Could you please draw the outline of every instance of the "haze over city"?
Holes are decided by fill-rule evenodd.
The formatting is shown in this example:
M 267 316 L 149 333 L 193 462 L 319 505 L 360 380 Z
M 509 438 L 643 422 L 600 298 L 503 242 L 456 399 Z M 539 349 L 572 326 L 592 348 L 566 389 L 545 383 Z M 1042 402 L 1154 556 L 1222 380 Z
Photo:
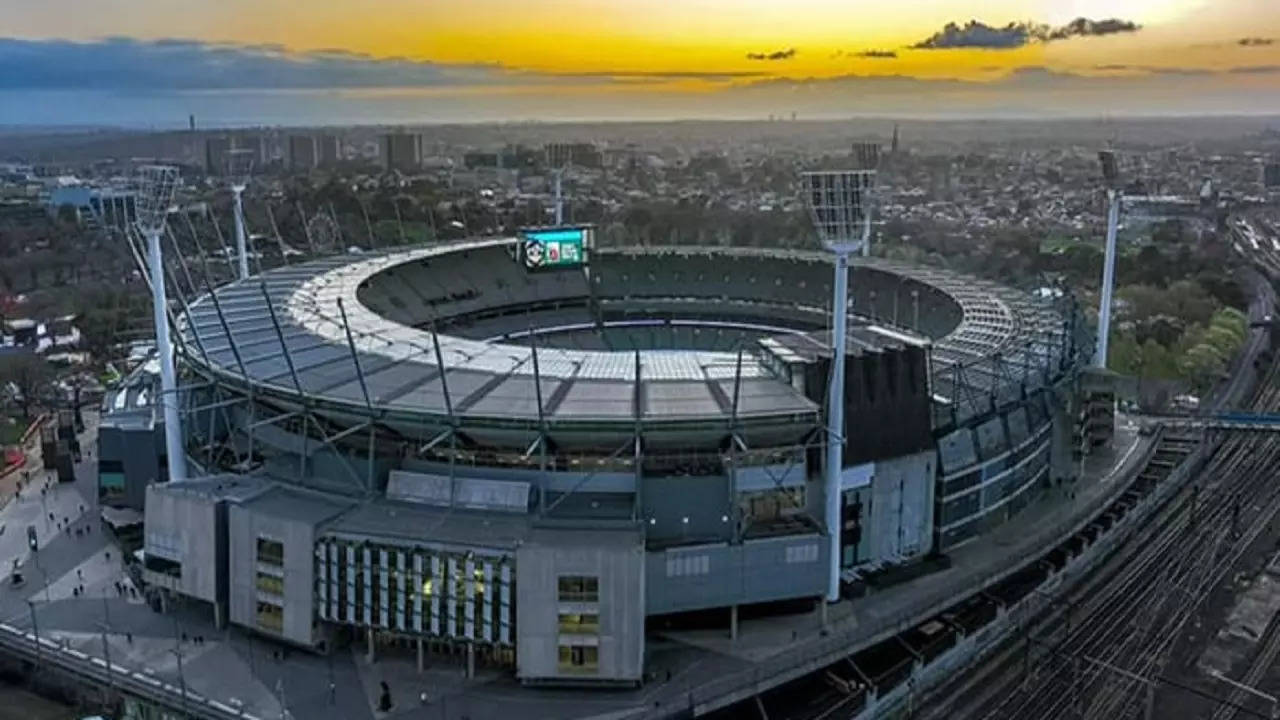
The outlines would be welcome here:
M 76 0 L 33 3 L 6 0 L 0 4 L 5 20 L 0 46 L 0 124 L 180 127 L 191 113 L 211 125 L 626 119 L 737 118 L 896 115 L 924 117 L 1251 114 L 1280 111 L 1280 8 L 1271 0 L 991 1 L 924 0 L 910 3 L 852 3 L 833 0 L 698 0 L 694 2 L 561 0 L 480 0 L 459 4 L 398 0 L 370 4 L 345 1 L 234 0 L 214 3 L 117 0 L 86 13 Z

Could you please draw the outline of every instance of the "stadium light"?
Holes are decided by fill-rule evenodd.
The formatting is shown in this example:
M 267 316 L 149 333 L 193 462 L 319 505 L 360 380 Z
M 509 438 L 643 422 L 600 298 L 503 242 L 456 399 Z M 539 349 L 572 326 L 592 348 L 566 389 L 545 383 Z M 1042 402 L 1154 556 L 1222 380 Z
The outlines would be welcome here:
M 1095 365 L 1101 368 L 1107 368 L 1109 336 L 1115 268 L 1116 241 L 1121 203 L 1118 168 L 1114 152 L 1107 150 L 1098 153 L 1105 185 L 1108 205 L 1104 264 L 1099 311 L 1098 334 L 1095 356 Z
M 139 169 L 136 203 L 136 226 L 147 242 L 157 352 L 160 362 L 162 391 L 160 397 L 165 426 L 166 450 L 170 482 L 186 479 L 186 469 L 179 415 L 173 347 L 171 342 L 160 240 L 179 179 L 177 167 L 150 164 Z
M 830 563 L 827 601 L 839 601 L 841 482 L 843 459 L 844 429 L 843 425 L 845 349 L 847 335 L 849 255 L 866 246 L 871 231 L 871 200 L 876 174 L 874 169 L 807 172 L 802 174 L 802 185 L 806 202 L 815 228 L 822 243 L 835 254 L 832 306 L 832 368 L 829 386 L 828 429 L 825 488 L 826 495 L 825 520 L 829 535 Z
M 239 278 L 243 280 L 249 277 L 249 270 L 245 222 L 241 195 L 248 185 L 254 159 L 254 151 L 250 149 L 231 149 L 227 155 L 227 174 L 234 200 L 234 217 L 239 269 Z

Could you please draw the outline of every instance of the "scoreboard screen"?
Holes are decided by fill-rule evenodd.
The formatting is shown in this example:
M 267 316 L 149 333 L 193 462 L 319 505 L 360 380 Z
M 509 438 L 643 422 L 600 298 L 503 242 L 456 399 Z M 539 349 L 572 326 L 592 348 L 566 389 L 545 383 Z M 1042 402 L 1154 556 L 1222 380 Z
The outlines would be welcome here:
M 559 227 L 551 228 L 525 229 L 521 232 L 520 255 L 526 268 L 532 270 L 581 266 L 584 261 L 584 250 L 591 245 L 593 227 Z

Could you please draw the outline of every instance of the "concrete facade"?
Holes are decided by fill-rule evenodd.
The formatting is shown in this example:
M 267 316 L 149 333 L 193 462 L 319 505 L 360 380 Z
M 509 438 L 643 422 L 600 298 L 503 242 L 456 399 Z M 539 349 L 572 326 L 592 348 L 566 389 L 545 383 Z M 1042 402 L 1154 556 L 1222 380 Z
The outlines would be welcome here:
M 826 588 L 827 546 L 819 533 L 790 536 L 749 540 L 734 545 L 722 543 L 697 546 L 684 546 L 645 554 L 646 611 L 652 615 L 766 602 L 792 598 L 822 595 Z
M 148 584 L 209 603 L 215 607 L 215 621 L 220 624 L 225 621 L 229 590 L 228 559 L 228 506 L 247 500 L 266 490 L 268 486 L 260 480 L 236 475 L 219 475 L 172 484 L 154 484 L 146 487 L 144 579 Z
M 315 593 L 314 550 L 317 525 L 349 507 L 339 501 L 311 493 L 275 487 L 252 499 L 228 508 L 229 617 L 233 622 L 299 645 L 314 646 L 319 638 L 315 628 L 313 602 Z M 262 562 L 259 549 L 259 540 L 265 543 L 279 543 L 282 548 L 282 560 L 278 564 Z M 264 622 L 259 608 L 265 604 L 280 608 L 283 614 L 278 624 Z M 281 592 L 264 589 L 261 579 L 268 576 L 280 579 Z
M 568 683 L 639 683 L 643 672 L 646 581 L 642 540 L 638 532 L 628 529 L 614 531 L 537 529 L 517 553 L 517 676 L 525 683 L 551 682 Z M 560 590 L 563 578 L 593 578 L 598 584 L 595 591 L 569 596 Z M 562 617 L 598 617 L 598 631 L 568 632 Z M 575 665 L 574 659 L 580 648 L 593 648 L 598 657 L 594 668 Z

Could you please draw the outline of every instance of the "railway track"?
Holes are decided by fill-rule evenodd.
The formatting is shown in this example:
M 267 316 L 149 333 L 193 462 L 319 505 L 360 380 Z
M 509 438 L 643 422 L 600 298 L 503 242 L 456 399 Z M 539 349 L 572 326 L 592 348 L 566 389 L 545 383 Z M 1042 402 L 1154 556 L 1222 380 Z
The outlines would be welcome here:
M 1120 553 L 1098 573 L 1100 578 L 1053 600 L 1059 609 L 1033 628 L 1023 664 L 1006 661 L 990 678 L 980 701 L 962 710 L 953 707 L 954 715 L 1004 720 L 1063 717 L 1108 718 L 1142 717 L 1153 700 L 1154 685 L 1171 682 L 1161 674 L 1171 648 L 1210 592 L 1227 574 L 1280 510 L 1280 488 L 1271 482 L 1272 470 L 1280 460 L 1280 438 L 1232 436 L 1222 442 L 1199 475 L 1200 482 L 1173 499 L 1154 522 L 1156 528 L 1127 553 Z M 1280 409 L 1280 392 L 1274 368 L 1250 406 L 1263 412 Z M 1256 663 L 1264 669 L 1280 650 L 1280 630 L 1274 630 Z

